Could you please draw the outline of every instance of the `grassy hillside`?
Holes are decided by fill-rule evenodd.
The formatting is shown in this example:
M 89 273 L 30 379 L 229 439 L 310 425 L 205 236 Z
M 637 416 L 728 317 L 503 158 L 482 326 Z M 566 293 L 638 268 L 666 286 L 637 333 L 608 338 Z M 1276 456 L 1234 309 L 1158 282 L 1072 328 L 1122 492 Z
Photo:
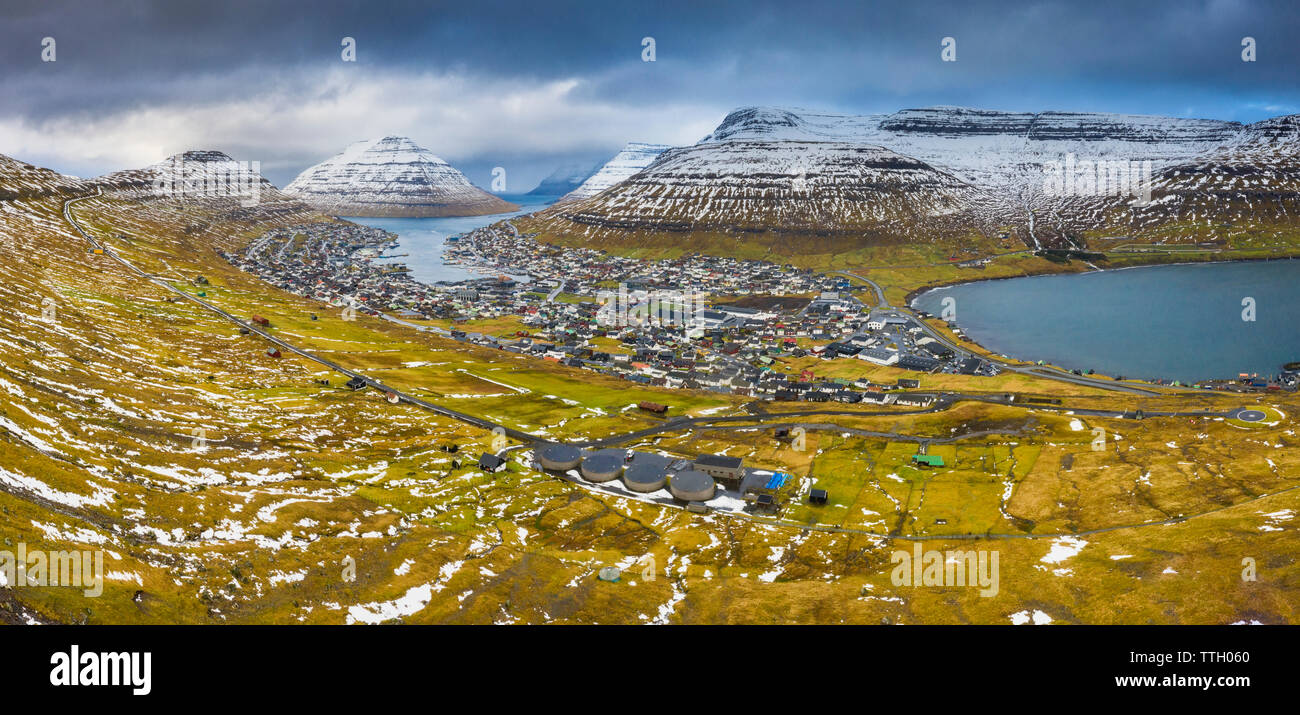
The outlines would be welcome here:
M 1039 610 L 1056 622 L 1296 622 L 1296 511 L 1300 503 L 1294 396 L 1261 399 L 1287 416 L 1269 428 L 1173 417 L 1129 423 L 972 402 L 932 415 L 812 416 L 805 450 L 796 450 L 759 423 L 721 423 L 631 442 L 686 456 L 713 450 L 792 472 L 798 486 L 827 488 L 828 506 L 792 505 L 779 523 L 739 516 L 699 515 L 596 492 L 530 469 L 513 449 L 506 472 L 485 476 L 472 465 L 491 440 L 485 431 L 341 386 L 344 379 L 301 357 L 268 358 L 263 341 L 94 255 L 63 220 L 58 195 L 5 203 L 0 320 L 0 519 L 5 549 L 104 549 L 109 577 L 98 599 L 70 587 L 0 588 L 0 619 L 11 622 L 167 623 L 302 622 L 538 623 L 1009 622 Z M 625 407 L 643 398 L 671 404 L 677 413 L 743 414 L 741 398 L 643 388 L 543 361 L 456 343 L 373 319 L 343 320 L 338 310 L 270 288 L 215 255 L 260 233 L 264 216 L 230 214 L 206 207 L 100 198 L 75 205 L 80 222 L 131 262 L 239 316 L 267 316 L 276 335 L 434 402 L 553 438 L 600 438 L 660 423 Z M 1000 593 L 988 599 L 962 587 L 895 587 L 890 554 L 917 539 L 927 548 L 997 549 L 1001 558 Z M 932 438 L 946 468 L 922 471 L 909 466 L 918 436 Z M 1123 408 L 1131 398 L 1078 392 L 1077 407 Z M 1043 393 L 1051 384 L 1019 377 L 994 389 Z M 1197 404 L 1221 409 L 1257 399 L 1201 395 Z M 618 584 L 595 579 L 605 564 L 626 569 Z M 1258 581 L 1241 581 L 1242 558 L 1258 561 Z M 1093 427 L 1107 430 L 1106 450 L 1092 451 Z M 951 377 L 951 389 L 990 387 Z M 899 439 L 861 436 L 859 432 L 898 432 Z

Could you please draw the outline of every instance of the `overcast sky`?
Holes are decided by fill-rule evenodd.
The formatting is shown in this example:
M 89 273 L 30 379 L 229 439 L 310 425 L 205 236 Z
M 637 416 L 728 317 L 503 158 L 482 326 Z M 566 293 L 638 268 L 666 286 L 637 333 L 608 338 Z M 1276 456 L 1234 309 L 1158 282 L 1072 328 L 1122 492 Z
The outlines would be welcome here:
M 0 153 L 83 177 L 145 165 L 187 149 L 219 149 L 239 159 L 260 161 L 265 175 L 278 186 L 354 141 L 389 134 L 407 135 L 487 187 L 494 165 L 507 168 L 507 191 L 526 191 L 559 163 L 607 158 L 629 140 L 680 144 L 695 143 L 736 106 L 769 104 L 866 114 L 942 104 L 1022 111 L 1061 110 L 1105 111 L 1252 121 L 1300 111 L 1300 2 L 1195 1 L 980 2 L 975 0 L 882 2 L 550 1 L 369 2 L 171 1 L 76 2 L 4 0 L 0 17 Z M 942 38 L 956 38 L 956 62 L 941 61 Z M 1256 39 L 1256 62 L 1242 62 L 1242 37 Z M 655 38 L 656 62 L 642 62 L 642 37 Z M 341 60 L 343 37 L 356 40 L 357 62 Z M 41 61 L 45 37 L 55 38 L 55 62 Z

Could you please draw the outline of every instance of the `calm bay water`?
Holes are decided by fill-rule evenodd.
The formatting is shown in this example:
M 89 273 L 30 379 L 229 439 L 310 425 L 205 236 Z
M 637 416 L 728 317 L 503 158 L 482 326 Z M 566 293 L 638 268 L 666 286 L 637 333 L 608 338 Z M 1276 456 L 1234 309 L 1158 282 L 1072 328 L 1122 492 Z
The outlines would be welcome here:
M 442 257 L 445 242 L 448 237 L 469 232 L 474 229 L 492 224 L 507 218 L 537 211 L 554 202 L 559 196 L 537 196 L 504 194 L 500 197 L 522 207 L 515 212 L 482 216 L 430 218 L 341 217 L 359 224 L 380 228 L 398 234 L 399 246 L 385 254 L 409 254 L 405 256 L 391 258 L 393 262 L 404 263 L 411 271 L 412 279 L 428 284 L 440 281 L 456 281 L 495 276 L 495 272 L 488 274 L 474 271 L 464 266 L 444 263 Z
M 1092 369 L 1109 375 L 1189 381 L 1235 377 L 1241 372 L 1277 375 L 1283 363 L 1300 360 L 1300 260 L 1160 266 L 1067 275 L 1032 277 L 977 282 L 928 291 L 913 301 L 915 307 L 940 316 L 945 296 L 955 298 L 956 322 L 971 339 L 993 351 L 1026 360 L 1041 360 L 1073 369 Z M 1255 321 L 1243 321 L 1243 298 L 1254 298 Z

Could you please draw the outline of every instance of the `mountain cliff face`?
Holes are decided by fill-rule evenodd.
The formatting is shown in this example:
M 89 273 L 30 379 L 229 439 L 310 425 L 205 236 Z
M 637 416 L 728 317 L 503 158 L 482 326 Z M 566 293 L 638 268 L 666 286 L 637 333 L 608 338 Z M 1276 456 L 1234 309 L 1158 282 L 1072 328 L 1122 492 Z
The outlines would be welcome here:
M 336 215 L 402 217 L 469 216 L 508 212 L 519 208 L 472 185 L 464 175 L 444 161 L 406 138 L 390 136 L 382 139 L 356 142 L 338 155 L 306 170 L 285 187 L 285 191 L 322 211 Z
M 560 199 L 558 203 L 581 200 L 591 197 L 625 180 L 651 164 L 661 154 L 671 148 L 667 145 L 630 142 L 617 154 L 575 189 Z
M 1031 247 L 1081 247 L 1083 232 L 1142 234 L 1149 240 L 1162 240 L 1158 226 L 1174 220 L 1185 230 L 1189 221 L 1204 228 L 1228 221 L 1263 223 L 1294 220 L 1291 189 L 1295 184 L 1295 117 L 1280 118 L 1247 126 L 1227 121 L 1114 114 L 1062 112 L 1019 113 L 949 107 L 905 110 L 887 115 L 843 115 L 787 108 L 747 107 L 732 112 L 696 146 L 668 153 L 616 187 L 577 205 L 558 206 L 542 214 L 544 230 L 590 235 L 597 230 L 701 231 L 854 232 L 873 222 L 878 230 L 863 236 L 870 241 L 884 235 L 908 241 L 937 237 L 933 219 L 945 217 L 987 234 L 991 227 L 1010 227 Z M 776 189 L 801 177 L 817 191 L 810 197 Z M 1152 189 L 1152 205 L 1142 205 L 1143 187 Z M 877 153 L 875 160 L 853 151 L 854 147 Z
M 562 165 L 541 181 L 528 195 L 557 196 L 563 196 L 575 190 L 591 177 L 604 165 L 600 162 L 592 163 L 575 162 Z
M 1179 233 L 1190 234 L 1200 242 L 1221 243 L 1232 238 L 1257 242 L 1274 242 L 1296 234 L 1300 215 L 1300 115 L 1273 118 L 1245 126 L 1226 142 L 1201 155 L 1161 167 L 1153 174 L 1150 203 L 1133 205 L 1112 201 L 1096 201 L 1089 205 L 1090 212 L 1076 212 L 1072 228 L 1083 231 L 1087 225 L 1106 224 L 1114 234 L 1126 237 L 1153 235 L 1160 241 L 1177 240 Z
M 903 225 L 919 239 L 922 232 L 961 215 L 975 221 L 977 210 L 993 199 L 950 174 L 913 159 L 879 147 L 838 142 L 733 140 L 668 150 L 650 166 L 596 197 L 557 206 L 550 212 L 558 219 L 576 224 L 578 232 L 595 233 L 607 230 L 732 233 L 759 233 L 774 230 L 828 234 L 855 232 L 877 235 L 896 233 Z
M 174 155 L 164 160 L 145 167 L 114 172 L 89 181 L 91 187 L 98 186 L 107 195 L 117 198 L 149 203 L 161 209 L 166 204 L 166 211 L 183 211 L 188 207 L 198 208 L 227 220 L 274 220 L 280 217 L 313 214 L 313 209 L 304 203 L 282 192 L 261 175 L 255 163 L 238 161 L 223 152 L 211 150 L 196 150 Z
M 1242 129 L 1238 122 L 1112 114 L 1052 112 L 1018 113 L 949 107 L 904 110 L 890 115 L 849 116 L 784 109 L 753 107 L 732 112 L 703 143 L 748 138 L 773 140 L 839 141 L 879 145 L 950 171 L 967 182 L 992 189 L 1014 192 L 1022 202 L 1041 198 L 1046 161 L 1063 161 L 1072 154 L 1081 161 L 1145 161 L 1165 165 L 1194 157 L 1238 136 Z

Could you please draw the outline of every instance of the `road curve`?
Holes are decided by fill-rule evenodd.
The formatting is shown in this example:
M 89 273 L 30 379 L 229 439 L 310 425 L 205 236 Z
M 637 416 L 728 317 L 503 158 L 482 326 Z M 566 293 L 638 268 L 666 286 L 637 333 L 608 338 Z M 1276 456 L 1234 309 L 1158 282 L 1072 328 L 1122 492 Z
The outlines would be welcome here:
M 302 349 L 202 299 L 176 288 L 170 284 L 143 271 L 85 232 L 72 216 L 71 208 L 74 203 L 102 195 L 102 190 L 97 186 L 97 194 L 70 199 L 64 202 L 63 213 L 65 218 L 81 236 L 95 248 L 131 272 L 151 283 L 167 290 L 259 336 L 282 349 L 319 364 L 349 377 L 359 379 L 371 387 L 397 397 L 399 401 L 490 431 L 502 431 L 508 437 L 530 443 L 545 442 L 541 437 L 501 425 L 492 421 L 432 403 L 382 383 L 378 380 Z

